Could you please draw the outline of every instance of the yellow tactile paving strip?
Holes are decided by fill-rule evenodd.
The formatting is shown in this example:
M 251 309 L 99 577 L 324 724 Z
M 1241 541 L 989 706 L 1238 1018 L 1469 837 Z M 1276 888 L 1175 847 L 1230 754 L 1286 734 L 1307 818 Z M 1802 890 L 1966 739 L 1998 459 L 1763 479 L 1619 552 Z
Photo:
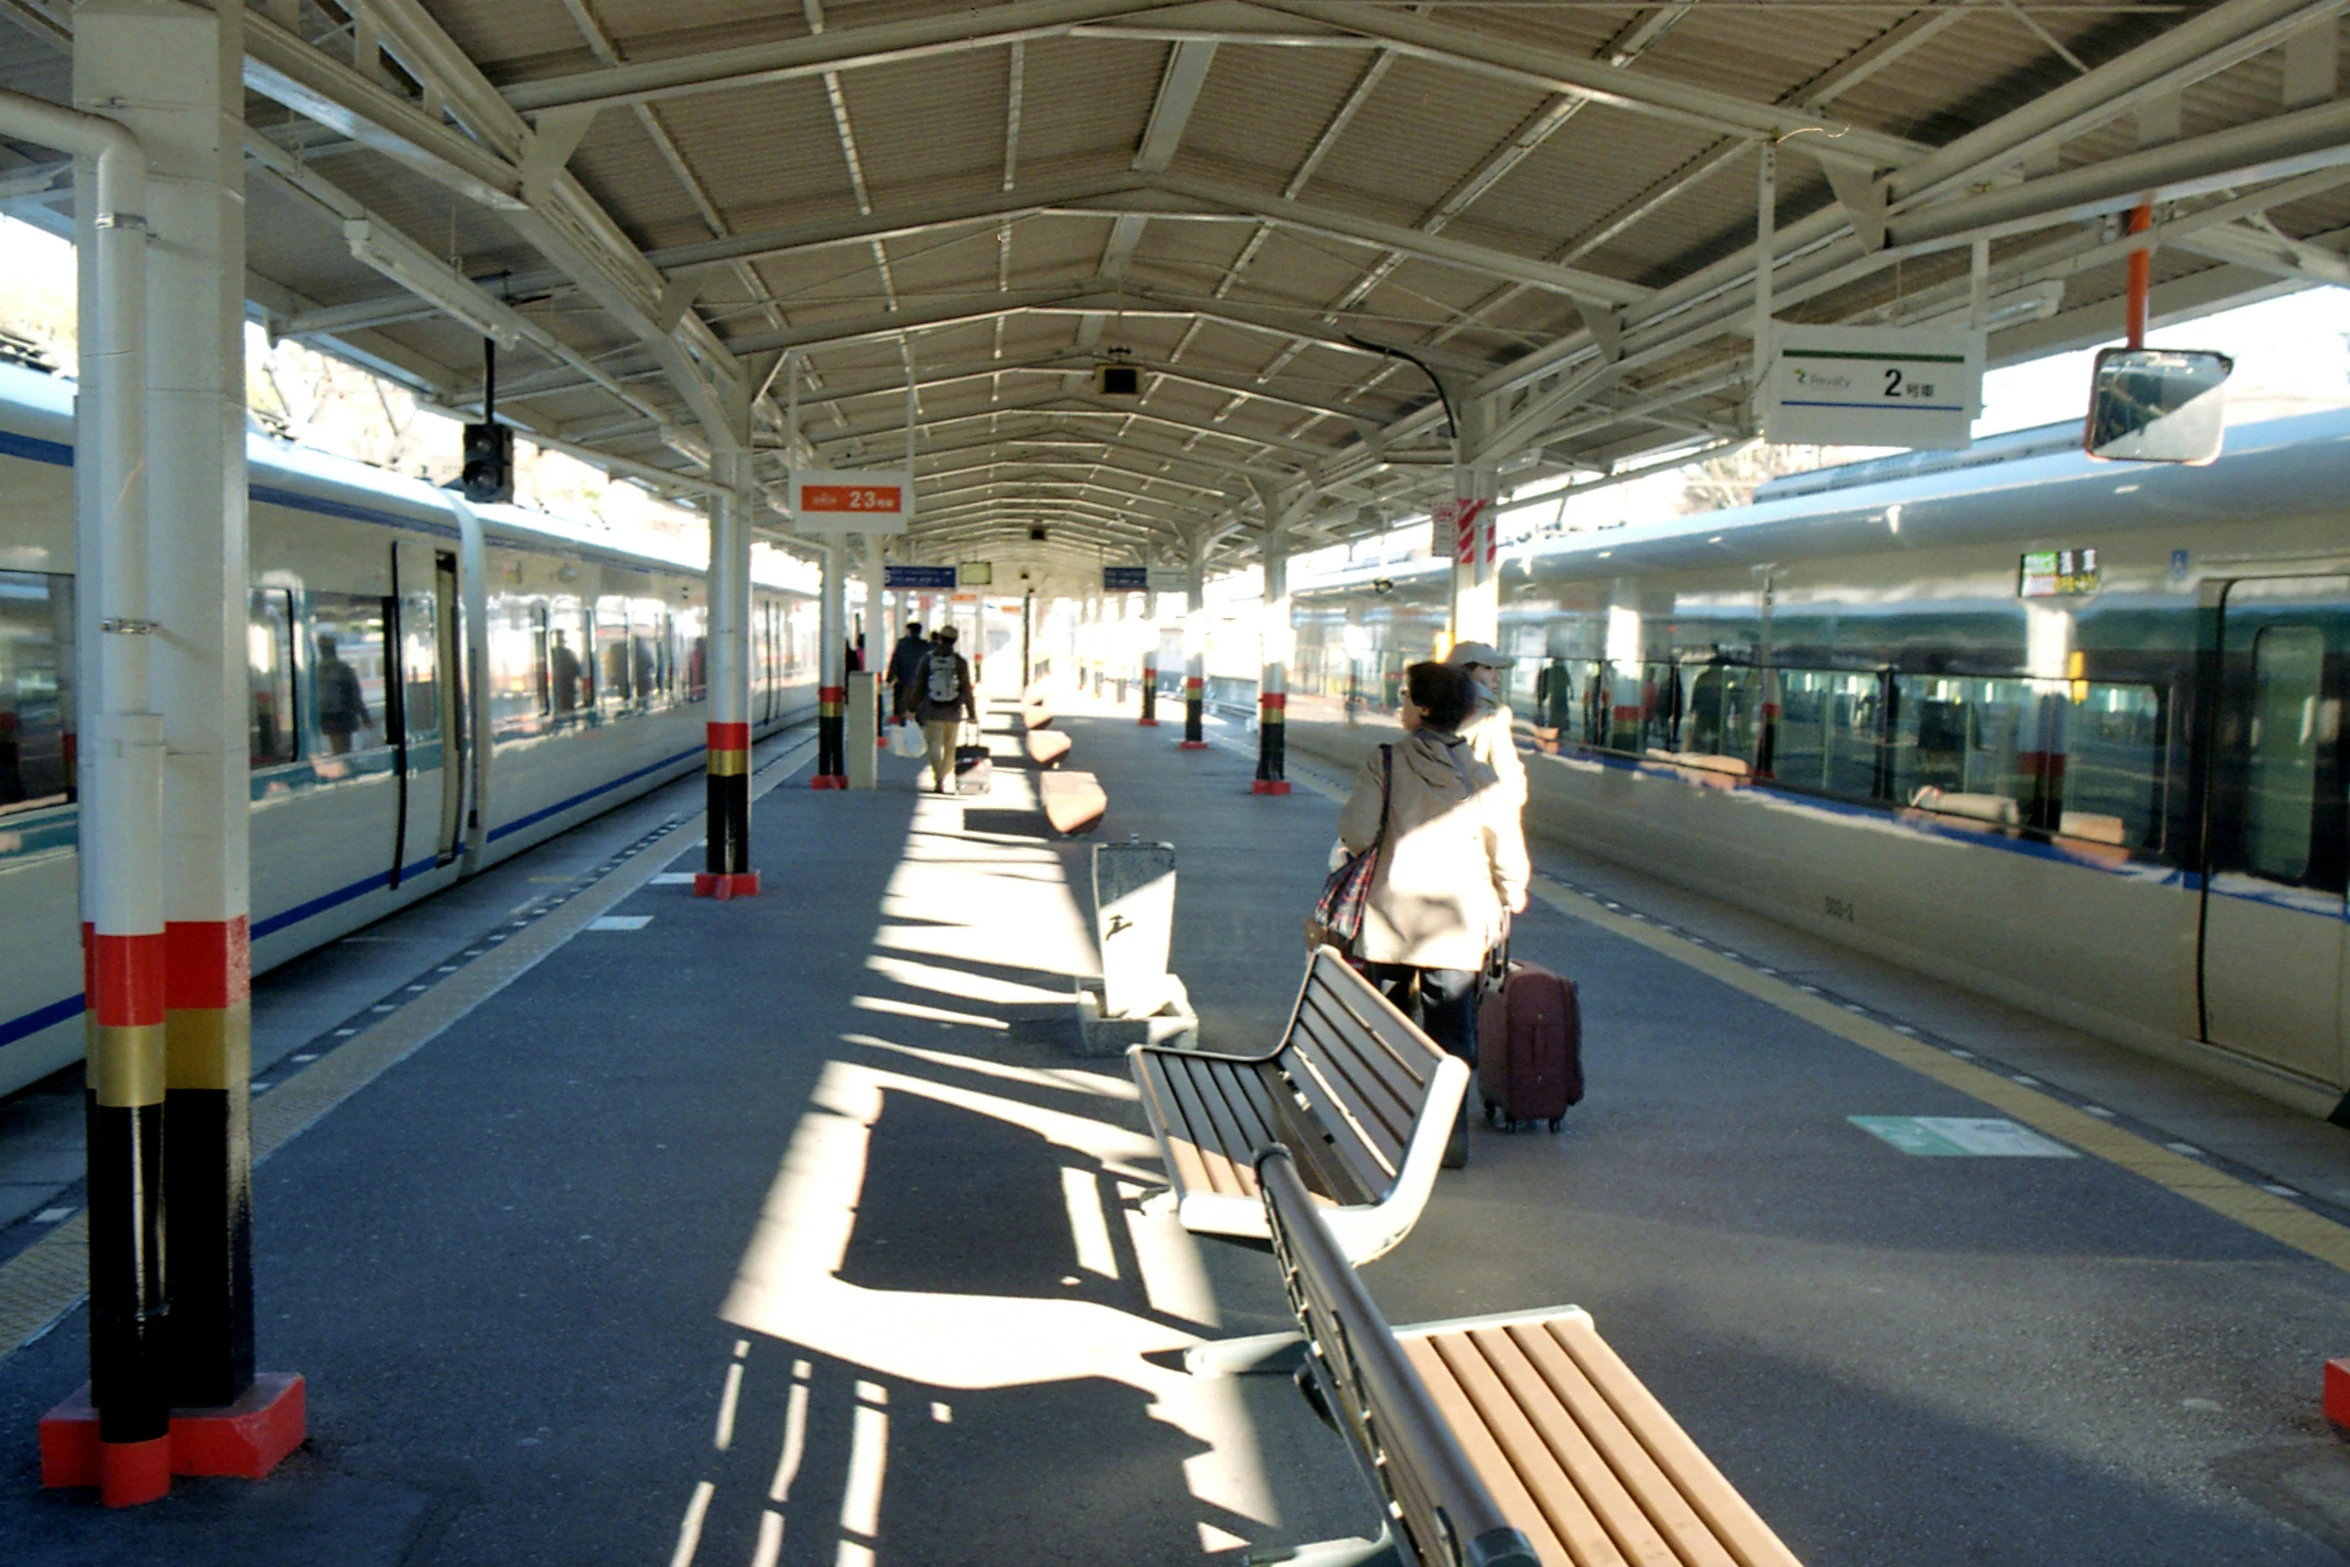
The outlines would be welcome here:
M 677 840 L 654 840 L 620 866 L 427 991 L 252 1102 L 252 1155 L 258 1164 L 383 1073 L 419 1049 L 647 883 L 676 857 Z M 0 1267 L 0 1360 L 41 1335 L 80 1303 L 87 1292 L 87 1210 L 77 1213 Z M 766 767 L 761 794 L 791 773 L 813 750 L 813 738 L 792 745 Z
M 1861 1047 L 1977 1099 L 2014 1120 L 2115 1165 L 2318 1260 L 2350 1273 L 2350 1229 L 2187 1155 L 2180 1154 L 1989 1069 L 1957 1058 L 1949 1053 L 1652 924 L 1608 909 L 1600 899 L 1537 875 L 1530 892 L 1557 911 L 1611 931 Z M 1343 800 L 1346 794 L 1329 780 L 1298 769 L 1292 761 L 1291 776 L 1324 795 Z

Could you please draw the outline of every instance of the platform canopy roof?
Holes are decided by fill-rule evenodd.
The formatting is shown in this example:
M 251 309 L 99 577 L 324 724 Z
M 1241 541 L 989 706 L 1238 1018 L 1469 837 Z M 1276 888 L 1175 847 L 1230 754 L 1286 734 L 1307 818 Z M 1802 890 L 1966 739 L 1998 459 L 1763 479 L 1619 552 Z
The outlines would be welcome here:
M 1775 166 L 1774 313 L 1787 322 L 1964 323 L 1975 243 L 1987 242 L 1991 362 L 2012 362 L 2117 333 L 2127 245 L 2120 215 L 2151 196 L 2157 320 L 2350 276 L 2350 105 L 2338 93 L 2344 0 L 1431 0 L 1005 0 L 256 0 L 246 14 L 250 300 L 272 330 L 374 368 L 452 412 L 479 412 L 483 334 L 502 340 L 497 412 L 537 440 L 692 499 L 707 490 L 711 449 L 746 433 L 771 496 L 793 460 L 826 468 L 901 464 L 913 384 L 919 520 L 892 552 L 910 560 L 1246 561 L 1275 527 L 1300 548 L 1382 529 L 1451 490 L 1454 458 L 1497 468 L 1502 485 L 1620 473 L 1750 434 L 1761 149 Z M 66 99 L 72 10 L 65 0 L 0 0 L 0 82 Z M 60 226 L 70 182 L 43 148 L 15 147 L 0 182 L 11 211 Z M 1140 400 L 1097 391 L 1100 363 L 1139 368 Z

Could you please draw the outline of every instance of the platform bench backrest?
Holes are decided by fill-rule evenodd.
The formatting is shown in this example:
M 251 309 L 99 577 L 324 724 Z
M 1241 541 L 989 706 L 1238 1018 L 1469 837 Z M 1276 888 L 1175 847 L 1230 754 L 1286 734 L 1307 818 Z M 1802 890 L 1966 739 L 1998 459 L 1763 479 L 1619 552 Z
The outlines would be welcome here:
M 1386 1502 L 1407 1567 L 1540 1567 L 1533 1545 L 1502 1514 L 1357 1275 L 1321 1221 L 1286 1149 L 1269 1148 L 1256 1155 L 1257 1176 L 1290 1305 L 1307 1338 L 1310 1370 L 1332 1417 Z
M 1398 1013 L 1372 985 L 1332 949 L 1324 947 L 1314 954 L 1275 1063 L 1310 1115 L 1335 1135 L 1331 1143 L 1359 1187 L 1377 1201 L 1396 1185 L 1434 1074 L 1444 1058 L 1442 1051 Z

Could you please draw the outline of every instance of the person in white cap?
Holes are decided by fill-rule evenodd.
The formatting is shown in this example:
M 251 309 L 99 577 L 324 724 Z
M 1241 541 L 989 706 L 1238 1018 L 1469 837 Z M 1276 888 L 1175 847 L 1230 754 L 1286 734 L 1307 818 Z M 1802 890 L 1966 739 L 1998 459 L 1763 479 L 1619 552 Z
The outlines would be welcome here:
M 1474 640 L 1455 644 L 1445 661 L 1468 672 L 1476 686 L 1477 711 L 1458 731 L 1469 744 L 1472 756 L 1496 773 L 1504 804 L 1513 812 L 1522 812 L 1527 795 L 1526 772 L 1514 738 L 1514 714 L 1498 697 L 1499 672 L 1515 663 L 1490 644 Z

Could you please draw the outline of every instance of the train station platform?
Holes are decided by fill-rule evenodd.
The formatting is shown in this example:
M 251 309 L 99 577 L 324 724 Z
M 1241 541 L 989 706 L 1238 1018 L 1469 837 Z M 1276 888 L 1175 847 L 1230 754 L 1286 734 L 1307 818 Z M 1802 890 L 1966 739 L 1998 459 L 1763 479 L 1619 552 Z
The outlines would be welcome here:
M 877 792 L 809 791 L 803 740 L 771 741 L 755 762 L 757 899 L 694 900 L 694 813 L 656 797 L 506 867 L 505 880 L 361 934 L 263 986 L 273 1051 L 255 1107 L 261 1360 L 308 1378 L 311 1442 L 266 1482 L 181 1481 L 165 1502 L 119 1514 L 38 1485 L 34 1422 L 86 1374 L 80 1310 L 0 1362 L 0 1559 L 52 1563 L 1176 1563 L 1373 1530 L 1375 1511 L 1344 1453 L 1282 1379 L 1194 1380 L 1185 1346 L 1287 1321 L 1271 1258 L 1143 1211 L 1161 1175 L 1123 1063 L 1078 1055 L 1071 987 L 1095 968 L 1083 841 L 1052 836 L 1002 718 L 995 791 L 967 800 L 918 793 L 915 764 L 885 757 Z M 1412 1236 L 1363 1276 L 1395 1322 L 1577 1302 L 1804 1562 L 2334 1563 L 2350 1548 L 2350 1464 L 2316 1408 L 2316 1373 L 2350 1323 L 2350 1228 L 2323 1180 L 2329 1151 L 2208 1095 L 2191 1144 L 2172 1079 L 2044 1034 L 2030 1071 L 1971 1044 L 1987 1013 L 1552 844 L 1516 949 L 1581 981 L 1591 1093 L 1558 1135 L 1474 1130 L 1468 1169 L 1445 1174 Z M 1299 757 L 1291 797 L 1252 796 L 1242 746 L 1178 752 L 1178 731 L 1068 697 L 1058 721 L 1111 800 L 1099 838 L 1166 839 L 1180 856 L 1174 955 L 1210 1047 L 1266 1047 L 1281 1027 L 1303 966 L 1298 933 L 1334 835 L 1336 782 Z M 0 1305 L 29 1289 L 68 1188 L 0 1233 Z M 413 931 L 452 943 L 421 970 L 382 938 Z M 2297 1157 L 2298 1183 L 2249 1161 Z

